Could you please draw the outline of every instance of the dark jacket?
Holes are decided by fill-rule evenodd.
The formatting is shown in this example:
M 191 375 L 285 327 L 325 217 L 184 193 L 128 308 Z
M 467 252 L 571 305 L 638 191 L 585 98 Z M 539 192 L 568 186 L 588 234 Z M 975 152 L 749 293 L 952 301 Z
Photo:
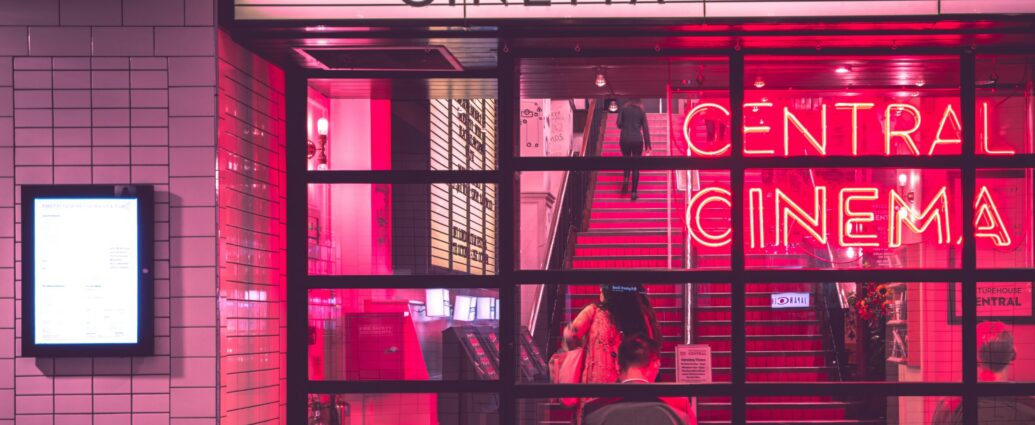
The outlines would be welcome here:
M 646 114 L 644 110 L 639 106 L 633 103 L 629 103 L 619 110 L 617 118 L 617 127 L 621 129 L 620 138 L 620 144 L 628 146 L 642 146 L 647 149 L 650 149 L 650 140 Z

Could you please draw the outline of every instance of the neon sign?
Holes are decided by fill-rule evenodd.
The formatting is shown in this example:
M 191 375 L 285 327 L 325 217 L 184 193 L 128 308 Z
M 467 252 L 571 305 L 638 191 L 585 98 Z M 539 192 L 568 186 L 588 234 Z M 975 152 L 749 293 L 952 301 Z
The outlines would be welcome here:
M 950 211 L 951 200 L 947 187 L 942 186 L 917 207 L 893 188 L 885 192 L 888 213 L 885 234 L 878 234 L 876 209 L 883 193 L 876 187 L 844 187 L 835 193 L 823 185 L 813 186 L 811 197 L 793 196 L 781 188 L 775 188 L 768 193 L 762 187 L 746 187 L 748 207 L 746 215 L 749 248 L 790 246 L 789 236 L 795 228 L 803 231 L 819 244 L 826 244 L 830 236 L 829 228 L 836 227 L 836 242 L 841 247 L 879 247 L 896 248 L 902 246 L 904 231 L 919 235 L 929 233 L 936 236 L 937 245 L 962 244 L 962 238 L 954 239 Z M 732 243 L 732 229 L 728 227 L 719 230 L 706 228 L 701 217 L 702 211 L 715 203 L 732 209 L 731 193 L 726 189 L 711 187 L 697 192 L 690 200 L 686 217 L 692 242 L 709 247 L 723 247 Z M 996 202 L 987 186 L 979 186 L 974 204 L 976 239 L 989 239 L 995 246 L 1003 247 L 1012 245 L 1011 235 L 1001 216 Z M 829 203 L 835 203 L 837 226 L 830 226 Z M 771 228 L 765 228 L 767 216 L 774 220 Z
M 958 154 L 962 144 L 962 124 L 956 106 L 951 102 L 935 99 L 936 104 L 927 112 L 936 111 L 937 119 L 925 119 L 921 109 L 909 103 L 891 102 L 880 105 L 874 102 L 819 102 L 804 111 L 793 111 L 789 106 L 778 106 L 764 97 L 760 102 L 744 103 L 743 152 L 745 156 L 776 156 L 829 155 L 858 156 L 862 154 L 929 156 Z M 693 138 L 691 130 L 695 120 L 717 115 L 726 120 L 731 113 L 726 106 L 714 102 L 704 102 L 693 107 L 687 114 L 683 123 L 683 134 L 690 156 L 715 157 L 727 155 L 732 147 L 729 141 L 710 144 Z M 997 146 L 989 139 L 988 102 L 982 102 L 978 107 L 978 153 L 988 155 L 1015 155 L 1014 150 Z M 861 130 L 870 128 L 879 128 L 879 137 Z M 870 153 L 860 149 L 865 141 L 869 141 Z M 781 129 L 773 129 L 772 123 L 780 124 Z

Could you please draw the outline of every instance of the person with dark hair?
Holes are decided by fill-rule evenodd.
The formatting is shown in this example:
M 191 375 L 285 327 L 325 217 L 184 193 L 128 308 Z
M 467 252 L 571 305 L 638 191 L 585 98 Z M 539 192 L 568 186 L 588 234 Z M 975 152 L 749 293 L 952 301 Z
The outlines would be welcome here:
M 626 424 L 649 425 L 675 425 L 696 424 L 692 419 L 685 398 L 680 412 L 661 399 L 653 397 L 640 397 L 633 395 L 624 397 L 596 399 L 586 404 L 584 411 L 584 425 L 622 425 Z M 659 344 L 640 335 L 635 335 L 624 340 L 618 350 L 619 382 L 641 384 L 654 382 L 660 370 Z
M 587 305 L 563 331 L 564 342 L 569 347 L 583 347 L 585 357 L 581 379 L 581 383 L 617 383 L 619 378 L 618 349 L 624 337 L 640 335 L 660 346 L 661 334 L 654 312 L 646 296 L 646 292 L 642 285 L 636 284 L 601 285 L 599 301 Z M 581 419 L 581 410 L 586 400 L 581 400 L 576 405 L 576 420 Z
M 984 382 L 1009 382 L 1009 367 L 1017 357 L 1012 333 L 1003 322 L 988 321 L 977 324 L 977 348 L 978 380 Z M 1035 401 L 1029 397 L 981 397 L 978 401 L 978 423 L 985 425 L 1026 425 L 1035 424 Z M 931 425 L 955 425 L 963 423 L 962 403 L 957 398 L 940 400 L 932 416 Z
M 650 136 L 647 121 L 647 116 L 639 99 L 634 99 L 629 101 L 619 110 L 616 122 L 620 132 L 620 148 L 623 156 L 639 157 L 645 151 L 649 156 L 651 152 Z M 631 200 L 635 201 L 639 198 L 637 192 L 639 177 L 639 170 L 634 166 L 633 168 L 624 170 L 623 177 L 622 193 L 626 193 L 628 189 L 630 173 L 632 175 L 631 186 Z

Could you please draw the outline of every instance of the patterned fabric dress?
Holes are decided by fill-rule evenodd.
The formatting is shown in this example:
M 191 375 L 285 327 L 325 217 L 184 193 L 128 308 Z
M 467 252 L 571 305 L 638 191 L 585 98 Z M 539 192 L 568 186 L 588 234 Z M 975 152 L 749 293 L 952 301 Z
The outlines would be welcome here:
M 593 305 L 596 310 L 586 336 L 584 345 L 585 355 L 584 369 L 581 381 L 583 383 L 618 383 L 619 369 L 617 359 L 617 353 L 621 340 L 621 334 L 612 321 L 610 313 Z M 580 399 L 576 407 L 573 423 L 577 425 L 581 424 L 583 407 L 594 398 Z

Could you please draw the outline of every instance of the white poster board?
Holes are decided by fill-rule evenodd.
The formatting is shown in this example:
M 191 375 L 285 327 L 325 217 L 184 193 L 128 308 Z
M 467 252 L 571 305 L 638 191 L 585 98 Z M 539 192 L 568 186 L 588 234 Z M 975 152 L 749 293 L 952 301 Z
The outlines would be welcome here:
M 35 344 L 130 344 L 138 342 L 138 226 L 137 199 L 100 198 L 96 199 L 35 199 L 34 217 L 35 251 Z

